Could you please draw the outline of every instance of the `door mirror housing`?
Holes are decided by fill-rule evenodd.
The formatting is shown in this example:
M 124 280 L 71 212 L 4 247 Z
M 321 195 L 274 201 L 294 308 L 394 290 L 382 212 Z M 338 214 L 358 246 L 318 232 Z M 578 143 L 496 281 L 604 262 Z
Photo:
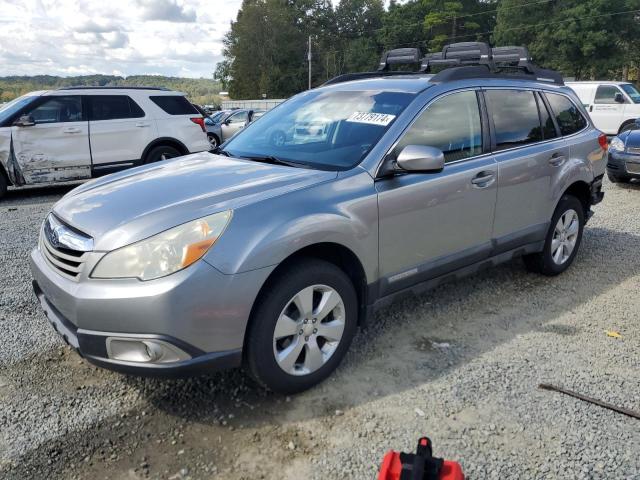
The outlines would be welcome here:
M 619 93 L 616 93 L 614 97 L 614 101 L 621 104 L 625 103 L 625 99 L 622 93 L 618 92 Z
M 35 121 L 32 116 L 28 115 L 21 115 L 14 123 L 15 126 L 24 127 L 34 126 L 35 125 Z
M 444 153 L 439 149 L 434 147 L 421 145 L 407 145 L 401 151 L 396 160 L 396 164 L 399 169 L 409 172 L 436 173 L 443 170 L 445 164 Z

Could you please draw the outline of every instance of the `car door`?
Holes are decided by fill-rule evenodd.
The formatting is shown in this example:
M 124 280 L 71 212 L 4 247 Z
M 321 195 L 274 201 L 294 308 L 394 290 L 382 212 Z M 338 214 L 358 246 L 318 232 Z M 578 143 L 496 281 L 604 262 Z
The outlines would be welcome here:
M 570 156 L 569 144 L 561 139 L 542 97 L 532 90 L 510 89 L 487 89 L 484 93 L 492 129 L 492 145 L 498 169 L 498 192 L 494 226 L 495 254 L 545 239 L 550 219 L 552 196 L 551 186 L 553 177 L 558 173 Z
M 30 122 L 11 126 L 15 158 L 27 184 L 57 181 L 66 181 L 90 178 L 90 169 L 91 159 L 88 135 L 88 124 L 83 108 L 82 97 L 78 95 L 57 95 L 43 98 L 38 104 L 24 113 Z
M 626 98 L 620 89 L 615 85 L 598 85 L 593 104 L 588 109 L 595 125 L 598 129 L 605 133 L 613 135 L 617 134 L 620 127 L 624 119 L 624 114 Z
M 95 94 L 87 97 L 89 105 L 89 119 L 90 141 L 93 165 L 94 170 L 99 170 L 118 163 L 134 163 L 140 160 L 145 149 L 157 136 L 155 124 L 137 103 L 129 96 L 124 94 L 110 95 L 103 95 Z
M 231 114 L 221 125 L 222 137 L 222 141 L 224 142 L 232 137 L 246 126 L 248 122 L 248 112 L 245 110 Z
M 480 98 L 474 89 L 447 94 L 430 103 L 401 137 L 385 161 L 393 161 L 404 147 L 411 145 L 426 145 L 442 149 L 445 157 L 445 168 L 439 173 L 402 173 L 377 179 L 376 185 L 379 207 L 379 259 L 381 280 L 380 293 L 385 295 L 422 281 L 439 276 L 488 257 L 491 250 L 492 229 L 496 199 L 497 170 L 495 161 L 483 146 L 487 141 L 486 122 L 483 118 Z

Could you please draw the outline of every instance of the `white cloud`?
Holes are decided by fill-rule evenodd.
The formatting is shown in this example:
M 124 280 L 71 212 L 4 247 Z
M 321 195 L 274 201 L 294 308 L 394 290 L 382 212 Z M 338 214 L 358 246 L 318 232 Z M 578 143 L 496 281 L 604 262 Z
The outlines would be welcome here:
M 221 60 L 222 39 L 241 4 L 241 0 L 210 0 L 204 4 L 201 0 L 76 0 L 0 0 L 0 75 L 75 75 L 99 73 L 128 75 L 141 74 L 158 74 L 175 76 L 210 77 L 217 61 Z

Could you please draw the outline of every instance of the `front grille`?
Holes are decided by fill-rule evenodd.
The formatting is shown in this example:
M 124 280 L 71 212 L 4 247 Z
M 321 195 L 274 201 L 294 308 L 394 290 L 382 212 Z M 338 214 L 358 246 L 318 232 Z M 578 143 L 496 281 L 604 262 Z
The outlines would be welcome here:
M 81 272 L 88 253 L 64 248 L 56 248 L 48 241 L 47 237 L 44 233 L 40 235 L 40 250 L 43 256 L 49 265 L 63 277 L 73 280 L 77 280 Z
M 636 163 L 626 162 L 626 169 L 628 173 L 636 174 L 640 174 L 640 163 Z

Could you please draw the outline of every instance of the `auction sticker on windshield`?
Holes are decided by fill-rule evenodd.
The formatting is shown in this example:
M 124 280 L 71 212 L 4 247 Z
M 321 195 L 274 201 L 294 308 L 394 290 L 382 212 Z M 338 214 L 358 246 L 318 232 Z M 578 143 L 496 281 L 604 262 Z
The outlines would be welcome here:
M 394 120 L 396 116 L 394 115 L 378 113 L 360 112 L 355 112 L 345 120 L 349 122 L 362 123 L 383 126 L 387 126 Z

